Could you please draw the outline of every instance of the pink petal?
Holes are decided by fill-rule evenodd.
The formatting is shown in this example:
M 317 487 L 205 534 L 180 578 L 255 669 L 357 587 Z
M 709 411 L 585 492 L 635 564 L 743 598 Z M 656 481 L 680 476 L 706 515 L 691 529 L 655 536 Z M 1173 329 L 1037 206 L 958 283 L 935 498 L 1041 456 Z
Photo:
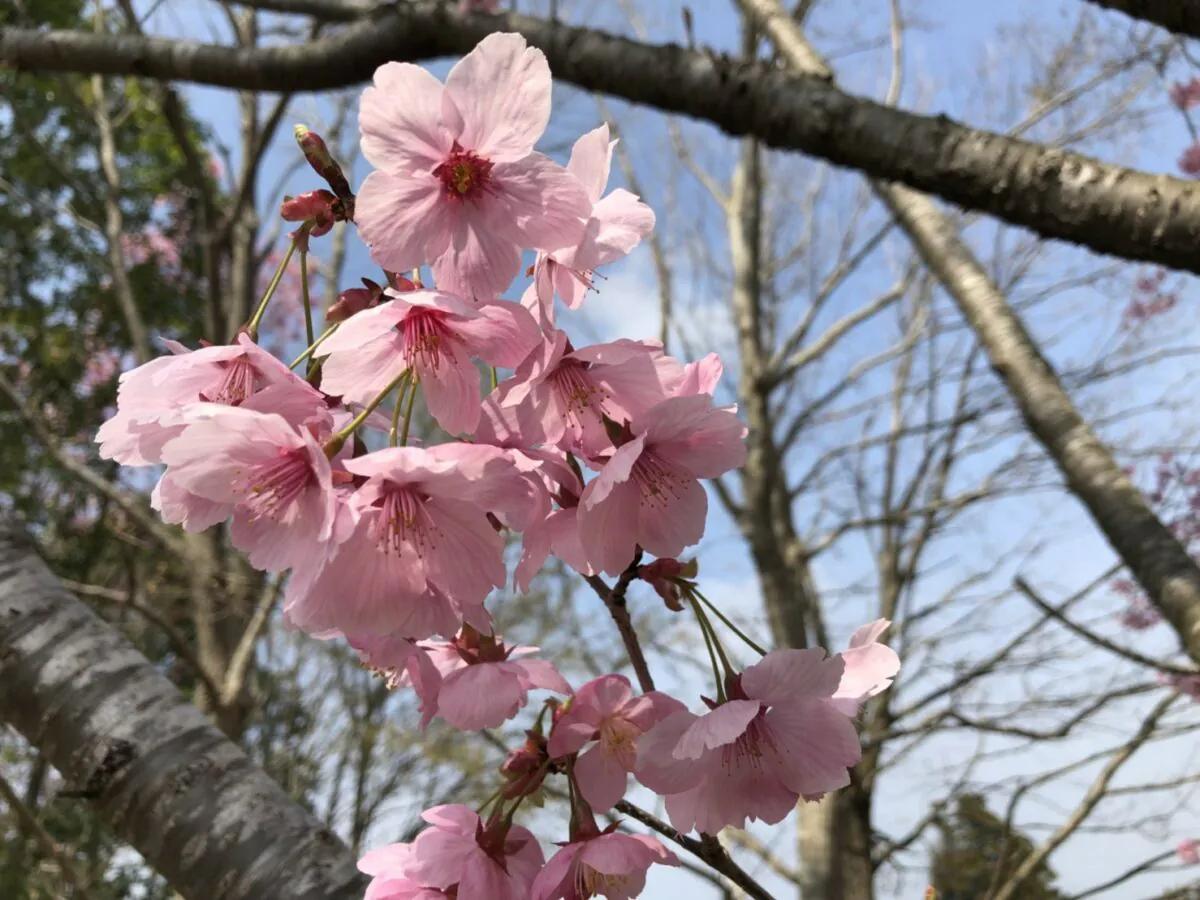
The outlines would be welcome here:
M 539 250 L 553 250 L 574 245 L 582 239 L 591 209 L 591 204 L 583 187 L 574 176 L 542 154 L 532 153 L 519 160 L 495 165 L 492 173 L 493 183 L 498 193 L 498 203 L 487 211 L 492 229 L 506 225 L 523 247 Z
M 610 674 L 593 679 L 581 687 L 576 697 L 576 703 L 584 703 L 593 708 L 599 713 L 609 715 L 625 707 L 633 698 L 632 685 L 627 677 L 617 674 Z
M 439 288 L 467 297 L 493 299 L 507 289 L 520 270 L 521 250 L 515 230 L 511 227 L 499 227 L 500 215 L 488 218 L 478 209 L 461 210 L 444 252 L 439 254 L 433 264 L 433 272 Z M 486 198 L 480 202 L 480 207 L 497 206 L 497 198 Z
M 430 174 L 416 173 L 399 177 L 377 170 L 368 175 L 361 186 L 355 203 L 355 222 L 359 235 L 368 246 L 372 257 L 381 267 L 394 272 L 405 271 L 430 262 L 443 254 L 450 243 L 453 211 L 444 200 L 441 184 Z
M 380 338 L 394 333 L 396 327 L 408 314 L 409 304 L 392 300 L 360 312 L 339 325 L 336 331 L 322 342 L 317 351 L 318 357 L 358 351 L 368 344 Z
M 488 301 L 478 307 L 479 316 L 472 320 L 456 323 L 455 330 L 463 336 L 474 354 L 490 365 L 516 369 L 541 341 L 542 335 L 533 317 L 520 305 L 502 301 Z
M 517 34 L 493 33 L 486 37 L 451 69 L 444 86 L 462 117 L 463 129 L 459 139 L 462 146 L 493 162 L 500 162 L 519 159 L 530 153 L 548 125 L 551 108 L 551 74 L 543 52 L 527 46 L 525 39 Z
M 681 396 L 697 394 L 705 394 L 712 396 L 720 382 L 723 372 L 723 364 L 718 354 L 710 353 L 701 360 L 687 364 L 683 370 L 683 377 L 673 391 L 676 396 Z
M 151 508 L 159 512 L 165 522 L 169 524 L 181 524 L 188 532 L 199 532 L 222 522 L 231 514 L 233 508 L 231 504 L 211 501 L 191 493 L 177 484 L 169 472 L 164 474 L 152 491 L 150 504 Z
M 341 352 L 327 357 L 322 369 L 322 388 L 332 396 L 341 396 L 345 402 L 365 405 L 373 400 L 408 367 L 400 351 L 398 337 L 394 332 L 369 342 L 358 349 Z
M 403 875 L 404 868 L 411 857 L 411 849 L 409 844 L 403 843 L 396 843 L 367 852 L 358 862 L 358 870 L 370 875 L 390 875 L 398 877 Z
M 418 367 L 421 372 L 421 384 L 429 412 L 443 429 L 453 436 L 474 431 L 479 419 L 482 400 L 480 389 L 479 373 L 474 364 L 462 353 L 457 353 L 454 358 L 443 357 L 437 369 L 432 372 L 418 361 Z
M 678 759 L 674 755 L 674 751 L 682 737 L 699 718 L 685 709 L 667 717 L 638 739 L 637 762 L 634 773 L 639 782 L 651 790 L 663 796 L 689 790 L 705 777 L 705 768 L 702 762 Z
M 585 512 L 605 501 L 618 485 L 628 482 L 634 465 L 644 449 L 645 441 L 640 435 L 617 449 L 605 464 L 599 475 L 590 482 L 585 489 L 580 501 L 580 506 Z
M 865 647 L 877 642 L 891 624 L 890 620 L 882 618 L 859 627 L 851 637 L 847 646 L 851 649 Z
M 688 546 L 698 543 L 704 535 L 708 504 L 706 491 L 696 480 L 684 476 L 675 478 L 658 496 L 646 496 L 639 509 L 637 539 L 644 549 L 658 557 L 678 557 Z
M 526 702 L 526 692 L 516 675 L 502 668 L 503 664 L 481 663 L 458 670 L 446 677 L 438 694 L 438 713 L 452 726 L 461 730 L 476 730 L 486 728 L 496 728 L 515 715 Z
M 527 689 L 545 689 L 565 695 L 570 695 L 573 691 L 568 683 L 549 660 L 537 659 L 523 659 L 509 662 L 524 674 L 523 680 Z
M 628 773 L 614 757 L 604 752 L 603 747 L 597 744 L 582 753 L 577 759 L 574 770 L 581 794 L 597 815 L 602 814 L 617 804 L 624 796 L 628 783 Z
M 671 753 L 676 760 L 695 760 L 700 758 L 706 750 L 713 750 L 732 743 L 744 734 L 749 724 L 763 708 L 757 700 L 732 700 L 698 718 L 680 737 L 678 743 Z
M 773 743 L 780 762 L 780 778 L 786 786 L 801 795 L 814 795 L 834 791 L 849 784 L 850 778 L 847 769 L 855 765 L 862 756 L 858 735 L 849 719 L 823 702 L 809 702 L 774 707 L 767 713 L 766 724 L 773 738 Z
M 840 655 L 845 665 L 844 673 L 830 703 L 846 715 L 855 716 L 863 700 L 879 693 L 890 686 L 901 665 L 898 655 L 889 646 L 879 643 L 872 642 L 843 651 Z M 881 632 L 876 630 L 875 637 Z
M 712 407 L 712 399 L 707 394 L 669 398 L 634 419 L 633 428 L 635 434 L 644 434 L 647 440 L 663 458 L 686 469 L 698 478 L 712 478 L 743 465 L 746 457 L 745 437 L 746 427 L 733 412 Z
M 612 151 L 615 141 L 610 141 L 609 126 L 605 124 L 579 137 L 573 146 L 567 168 L 583 185 L 592 203 L 599 201 L 607 184 L 610 171 Z
M 431 579 L 460 603 L 481 603 L 493 587 L 504 586 L 507 572 L 503 560 L 503 539 L 494 530 L 482 510 L 469 504 L 435 497 L 425 502 L 429 517 L 439 531 L 436 546 L 429 547 L 425 561 Z
M 573 877 L 575 861 L 582 848 L 581 844 L 570 844 L 554 854 L 534 880 L 529 900 L 552 900 L 563 896 L 567 891 L 572 890 L 570 883 Z
M 588 561 L 594 569 L 616 575 L 623 571 L 633 559 L 637 538 L 633 525 L 637 520 L 642 497 L 637 486 L 628 482 L 617 484 L 603 501 L 589 506 L 581 505 L 578 510 L 579 538 Z M 604 476 L 603 472 L 584 489 L 583 502 L 587 503 L 588 491 Z
M 840 656 L 827 657 L 825 650 L 818 648 L 803 649 L 781 649 L 770 652 L 757 663 L 746 668 L 741 677 L 742 686 L 748 696 L 772 706 L 830 697 L 834 694 L 842 677 L 845 665 Z
M 449 152 L 452 142 L 441 126 L 441 116 L 443 85 L 427 70 L 413 64 L 388 62 L 379 67 L 374 74 L 373 86 L 365 89 L 360 102 L 358 118 L 363 156 L 376 168 L 402 176 L 414 170 L 432 171 Z

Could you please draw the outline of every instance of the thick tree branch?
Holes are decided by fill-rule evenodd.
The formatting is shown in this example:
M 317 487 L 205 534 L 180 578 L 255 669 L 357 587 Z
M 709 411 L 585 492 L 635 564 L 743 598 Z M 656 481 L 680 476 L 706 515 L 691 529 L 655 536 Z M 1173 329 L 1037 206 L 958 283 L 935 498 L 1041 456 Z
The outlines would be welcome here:
M 1170 31 L 1195 38 L 1200 38 L 1200 0 L 1087 0 L 1095 5 L 1111 10 L 1119 11 L 1130 17 L 1158 25 Z
M 116 631 L 105 624 L 58 583 L 18 525 L 0 519 L 0 717 L 26 736 L 79 790 L 73 793 L 93 801 L 102 817 L 188 900 L 360 900 L 365 884 L 346 848 L 232 744 Z
M 351 85 L 368 79 L 379 64 L 389 60 L 414 61 L 465 53 L 490 32 L 518 31 L 545 52 L 557 77 L 582 88 L 709 121 L 733 135 L 754 135 L 773 148 L 798 150 L 887 181 L 899 182 L 1053 238 L 1075 242 L 1099 251 L 1191 271 L 1200 271 L 1194 248 L 1200 240 L 1200 187 L 1184 180 L 1108 165 L 1075 153 L 964 126 L 944 116 L 920 116 L 842 92 L 816 68 L 802 69 L 808 75 L 672 45 L 643 44 L 597 30 L 570 27 L 514 13 L 458 15 L 451 5 L 432 2 L 381 5 L 364 14 L 361 5 L 330 1 L 320 5 L 325 19 L 352 23 L 338 34 L 304 45 L 247 49 L 125 34 L 110 35 L 0 28 L 0 63 L 17 69 L 67 71 L 185 80 L 246 90 L 315 91 Z

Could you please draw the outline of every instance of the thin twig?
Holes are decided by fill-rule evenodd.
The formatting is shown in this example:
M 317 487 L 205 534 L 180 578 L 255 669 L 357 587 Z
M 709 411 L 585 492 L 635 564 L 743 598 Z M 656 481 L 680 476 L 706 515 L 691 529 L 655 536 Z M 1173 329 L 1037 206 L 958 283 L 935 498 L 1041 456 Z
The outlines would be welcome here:
M 65 851 L 43 826 L 38 817 L 22 800 L 7 780 L 0 773 L 0 795 L 8 806 L 35 836 L 44 849 L 56 862 L 63 879 L 71 886 L 72 896 L 81 900 L 94 900 L 94 896 L 86 889 L 84 880 Z

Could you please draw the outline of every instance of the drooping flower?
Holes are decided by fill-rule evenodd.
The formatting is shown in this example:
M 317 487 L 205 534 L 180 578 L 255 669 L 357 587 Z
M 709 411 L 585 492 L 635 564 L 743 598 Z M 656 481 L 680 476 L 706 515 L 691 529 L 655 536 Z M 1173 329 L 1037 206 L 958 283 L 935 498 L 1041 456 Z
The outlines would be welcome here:
M 412 852 L 410 844 L 396 843 L 368 852 L 358 862 L 358 870 L 372 876 L 363 900 L 446 900 L 450 895 L 438 889 L 423 886 L 408 878 L 405 871 Z
M 363 92 L 359 115 L 363 154 L 376 169 L 366 178 L 357 196 L 356 223 L 375 260 L 387 270 L 402 272 L 430 262 L 439 288 L 490 300 L 505 290 L 519 271 L 522 248 L 554 250 L 580 241 L 592 205 L 578 178 L 532 149 L 546 128 L 550 112 L 551 76 L 545 56 L 516 34 L 490 34 L 453 67 L 444 85 L 422 67 L 404 63 L 387 63 L 376 71 L 373 85 Z
M 403 686 L 411 686 L 418 699 L 418 709 L 421 714 L 420 728 L 426 728 L 437 711 L 437 698 L 442 682 L 442 673 L 431 657 L 428 648 L 398 635 L 371 635 L 361 636 L 349 635 L 346 640 L 359 654 L 364 666 L 377 672 L 384 677 L 388 688 L 394 690 Z
M 512 411 L 518 431 L 528 442 L 554 444 L 565 450 L 577 450 L 586 456 L 595 455 L 612 447 L 601 416 L 624 422 L 667 398 L 659 376 L 661 348 L 655 344 L 624 340 L 573 350 L 564 332 L 554 331 L 536 352 L 530 354 L 509 379 L 494 392 L 499 406 Z
M 1181 862 L 1186 865 L 1195 865 L 1200 864 L 1200 841 L 1191 838 L 1181 841 L 1177 848 L 1177 853 Z
M 454 640 L 437 648 L 446 662 L 442 667 L 443 680 L 437 698 L 437 714 L 454 727 L 464 731 L 498 727 L 516 715 L 527 703 L 529 690 L 544 689 L 567 695 L 572 689 L 549 660 L 521 658 L 538 648 L 507 646 L 497 637 L 483 634 L 467 625 Z
M 404 869 L 411 879 L 424 885 L 448 891 L 456 887 L 458 898 L 487 898 L 491 900 L 527 900 L 534 878 L 543 865 L 544 857 L 536 839 L 528 829 L 514 824 L 506 828 L 496 819 L 485 824 L 470 807 L 454 804 L 435 807 L 423 812 L 422 817 L 431 826 L 420 833 L 412 843 Z
M 612 808 L 624 796 L 628 776 L 636 766 L 638 741 L 645 732 L 668 715 L 685 710 L 684 704 L 657 690 L 634 698 L 629 680 L 621 675 L 612 674 L 599 677 L 582 686 L 555 722 L 547 750 L 553 758 L 579 752 L 573 769 L 580 792 L 594 812 L 600 814 Z
M 603 125 L 579 138 L 574 145 L 567 168 L 583 185 L 593 206 L 584 235 L 577 244 L 539 255 L 535 264 L 534 291 L 522 300 L 536 310 L 543 325 L 552 325 L 555 321 L 553 299 L 556 293 L 570 309 L 578 309 L 591 287 L 594 270 L 625 257 L 653 230 L 655 222 L 654 212 L 635 195 L 623 189 L 617 189 L 602 197 L 609 178 L 613 148 L 617 142 L 610 139 L 609 126 Z
M 100 427 L 96 436 L 101 457 L 130 466 L 145 466 L 160 463 L 162 447 L 183 429 L 176 414 L 187 405 L 204 402 L 238 406 L 268 387 L 287 387 L 272 399 L 276 404 L 285 396 L 291 408 L 306 409 L 313 418 L 325 415 L 324 396 L 242 333 L 232 345 L 211 346 L 192 351 L 175 341 L 163 341 L 173 355 L 157 358 L 120 375 L 117 400 L 117 413 Z
M 715 477 L 744 463 L 746 452 L 744 441 L 745 427 L 732 411 L 714 408 L 710 397 L 704 394 L 669 398 L 632 419 L 632 438 L 613 453 L 597 476 L 587 485 L 580 500 L 579 525 L 581 540 L 589 561 L 598 569 L 616 575 L 633 560 L 636 545 L 658 557 L 678 557 L 687 546 L 697 543 L 703 535 L 707 510 L 707 496 L 698 479 Z
M 774 651 L 747 669 L 729 685 L 727 703 L 710 703 L 711 711 L 700 717 L 686 710 L 669 715 L 639 739 L 636 776 L 641 783 L 666 797 L 666 809 L 673 825 L 681 831 L 697 830 L 714 834 L 729 825 L 743 829 L 747 819 L 776 824 L 785 818 L 801 797 L 815 798 L 849 784 L 848 768 L 858 762 L 862 751 L 852 721 L 829 704 L 844 672 L 844 662 L 818 649 Z
M 282 570 L 319 551 L 318 545 L 330 539 L 336 508 L 330 465 L 321 445 L 307 429 L 296 429 L 278 414 L 212 404 L 196 404 L 182 413 L 185 425 L 179 435 L 165 444 L 161 455 L 172 483 L 187 495 L 179 498 L 159 494 L 160 509 L 167 522 L 182 522 L 188 518 L 188 498 L 195 496 L 210 504 L 219 504 L 234 518 L 230 534 L 233 545 L 246 553 L 253 567 L 273 572 Z
M 450 434 L 469 433 L 478 425 L 481 403 L 480 376 L 473 360 L 476 356 L 492 366 L 518 366 L 541 337 L 530 314 L 516 304 L 494 301 L 475 305 L 445 292 L 424 290 L 400 293 L 388 290 L 389 301 L 357 313 L 321 344 L 318 353 L 327 357 L 323 369 L 323 390 L 366 405 L 403 372 L 410 369 L 419 376 L 430 413 Z
M 845 664 L 845 669 L 837 690 L 829 702 L 849 717 L 857 715 L 862 703 L 889 687 L 900 668 L 900 660 L 896 652 L 885 644 L 879 642 L 879 638 L 891 623 L 886 619 L 880 619 L 856 629 L 850 640 L 848 648 L 840 654 Z
M 366 479 L 342 509 L 327 554 L 296 568 L 288 585 L 285 604 L 291 623 L 313 634 L 335 629 L 349 635 L 398 634 L 417 641 L 435 634 L 454 635 L 464 619 L 485 630 L 491 625 L 482 603 L 491 590 L 506 583 L 502 540 L 488 520 L 484 501 L 507 490 L 503 482 L 517 477 L 510 463 L 492 453 L 493 448 L 478 448 L 480 460 L 474 462 L 466 451 L 456 460 L 444 459 L 431 450 L 410 447 L 386 449 L 344 461 L 349 472 Z
M 654 864 L 676 866 L 680 864 L 676 856 L 653 837 L 610 831 L 566 843 L 549 861 L 534 881 L 530 900 L 584 900 L 601 895 L 612 900 L 631 900 L 644 890 L 648 869 Z

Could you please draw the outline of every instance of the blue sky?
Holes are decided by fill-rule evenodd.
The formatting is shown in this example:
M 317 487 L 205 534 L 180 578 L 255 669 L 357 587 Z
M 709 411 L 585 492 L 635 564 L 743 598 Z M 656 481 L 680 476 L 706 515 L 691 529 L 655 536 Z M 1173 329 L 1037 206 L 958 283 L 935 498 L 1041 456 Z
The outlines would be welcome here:
M 1029 29 L 1019 44 L 1031 52 L 1062 38 L 1081 8 L 1078 0 L 1000 4 L 902 0 L 901 7 L 914 26 L 907 32 L 904 107 L 950 115 L 980 126 L 1009 127 L 1013 122 L 1004 93 L 1027 66 L 1000 35 Z M 925 602 L 970 571 L 992 569 L 984 584 L 997 592 L 1018 570 L 1058 599 L 1104 570 L 1113 556 L 1076 505 L 1053 491 L 1003 501 L 965 519 L 955 537 L 937 550 L 944 567 L 921 583 Z M 709 203 L 693 180 L 677 174 L 670 143 L 656 114 L 613 103 L 649 202 L 660 212 L 661 230 L 670 237 L 694 229 L 709 240 L 719 268 L 726 252 Z M 820 5 L 810 24 L 813 38 L 834 61 L 844 85 L 859 93 L 882 96 L 887 76 L 887 0 L 841 0 Z M 1052 356 L 1059 364 L 1102 357 L 1120 334 L 1122 284 L 1140 271 L 1131 267 L 1099 288 L 1065 292 L 1031 317 L 1030 326 L 1044 339 L 1054 338 Z M 574 327 L 589 338 L 652 337 L 658 334 L 656 288 L 649 254 L 643 248 L 613 269 Z M 976 748 L 968 739 L 952 736 L 936 742 L 883 781 L 876 809 L 880 828 L 903 830 L 943 791 L 947 774 Z M 1053 858 L 1063 886 L 1078 891 L 1177 842 L 1187 827 L 1200 837 L 1200 821 L 1183 816 L 1161 833 L 1142 835 L 1088 834 Z M 707 592 L 765 634 L 752 566 L 741 540 L 714 503 L 708 534 L 699 552 Z M 1011 598 L 987 602 L 981 585 L 974 596 L 932 618 L 954 649 L 942 659 L 978 657 L 1033 614 L 1028 605 Z M 838 648 L 856 625 L 873 617 L 870 592 L 849 590 L 873 569 L 863 540 L 843 541 L 815 564 L 817 581 L 827 595 L 845 589 L 829 613 Z M 719 284 L 695 269 L 695 261 L 680 249 L 676 282 L 690 329 L 708 348 L 726 349 L 732 342 Z M 1146 170 L 1172 172 L 1187 133 L 1164 99 L 1146 121 L 1154 140 L 1122 134 L 1093 151 Z M 1195 368 L 1185 356 L 1084 397 L 1094 410 L 1131 408 L 1163 395 L 1181 396 Z M 1078 756 L 1100 738 L 1091 731 L 1082 738 L 1000 756 L 986 764 L 988 780 L 1010 780 Z M 1185 446 L 1192 442 L 1197 418 L 1185 409 L 1179 416 L 1146 415 L 1104 431 L 1110 441 L 1148 446 L 1172 439 Z M 1108 661 L 1060 638 L 1054 646 L 1065 656 L 1063 666 L 1037 676 L 1036 691 L 1049 690 L 1057 679 L 1083 685 L 1104 683 Z M 600 121 L 594 102 L 576 92 L 559 89 L 548 143 L 560 148 Z M 736 45 L 736 26 L 727 0 L 691 2 L 698 43 L 732 50 Z M 891 283 L 905 248 L 891 241 L 853 280 L 842 312 Z M 215 5 L 166 4 L 155 17 L 157 30 L 207 36 L 210 27 L 225 33 Z M 231 144 L 236 133 L 236 109 L 228 92 L 189 88 L 195 108 Z M 645 26 L 656 40 L 683 40 L 680 3 L 655 0 L 639 4 Z M 730 145 L 709 128 L 685 125 L 696 159 L 719 175 L 728 169 Z M 869 328 L 852 336 L 818 377 L 823 383 L 892 336 Z M 559 4 L 564 18 L 624 30 L 626 18 L 618 4 Z M 1052 822 L 1079 799 L 1081 782 L 1051 792 L 1026 823 Z M 1090 262 L 1079 252 L 1055 249 L 1021 290 Z M 1167 765 L 1195 772 L 1188 748 L 1170 744 L 1136 769 L 1145 780 Z M 980 454 L 960 476 L 966 484 L 1025 444 L 1014 439 Z M 329 111 L 325 99 L 300 97 L 286 121 L 314 124 Z M 1186 302 L 1153 339 L 1185 338 L 1197 322 Z M 924 876 L 917 870 L 900 885 L 881 880 L 880 899 L 921 896 Z M 1087 609 L 1087 620 L 1107 630 L 1118 604 L 1102 591 Z M 343 288 L 375 270 L 353 237 Z M 990 687 L 991 702 L 1018 697 L 1033 689 L 1015 673 Z M 267 157 L 267 171 L 289 165 L 295 154 L 287 126 Z M 668 872 L 654 877 L 646 896 L 672 896 L 691 876 Z M 1152 896 L 1157 886 L 1180 880 L 1176 872 L 1109 893 L 1103 897 Z M 776 842 L 782 858 L 793 858 L 794 829 L 787 825 L 755 833 Z M 969 232 L 982 254 L 992 256 L 998 231 L 985 223 Z M 1129 706 L 1104 725 L 1111 737 L 1129 731 Z M 852 198 L 855 179 L 833 174 L 832 183 L 842 201 Z M 822 224 L 836 235 L 841 207 L 821 210 Z M 306 169 L 288 184 L 293 192 L 318 186 Z M 885 387 L 890 369 L 863 382 L 861 393 Z M 814 166 L 788 161 L 795 169 L 797 186 L 814 175 Z M 1163 634 L 1149 635 L 1142 649 L 1169 648 Z M 673 192 L 682 211 L 667 218 L 661 213 Z M 797 466 L 816 446 L 798 450 Z M 800 509 L 796 515 L 803 524 L 812 510 Z M 440 76 L 448 64 L 430 66 Z M 621 183 L 616 165 L 612 185 Z

